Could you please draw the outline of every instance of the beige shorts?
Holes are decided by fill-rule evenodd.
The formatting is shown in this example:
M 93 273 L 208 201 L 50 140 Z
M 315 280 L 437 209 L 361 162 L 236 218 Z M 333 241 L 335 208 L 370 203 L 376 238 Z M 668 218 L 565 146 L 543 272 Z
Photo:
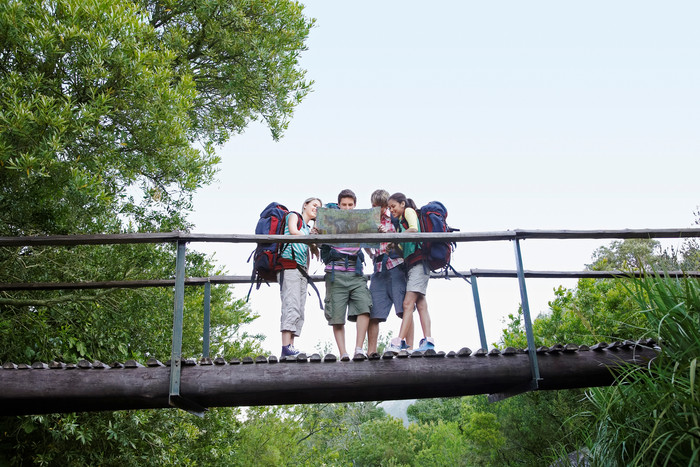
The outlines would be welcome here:
M 428 282 L 430 277 L 430 273 L 426 271 L 422 262 L 414 265 L 407 271 L 407 280 L 406 291 L 419 293 L 425 295 L 427 290 Z

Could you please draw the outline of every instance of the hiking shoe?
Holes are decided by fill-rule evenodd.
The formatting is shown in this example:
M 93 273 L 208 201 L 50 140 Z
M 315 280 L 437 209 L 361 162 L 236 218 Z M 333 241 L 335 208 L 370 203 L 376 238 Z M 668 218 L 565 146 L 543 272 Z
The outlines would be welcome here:
M 300 351 L 296 349 L 295 348 L 292 344 L 290 344 L 286 346 L 282 346 L 282 348 L 281 357 L 294 356 L 300 355 Z
M 434 350 L 435 348 L 434 342 L 433 338 L 429 337 L 428 337 L 421 339 L 419 346 L 416 350 L 416 351 L 425 352 L 425 351 L 430 349 Z
M 409 347 L 404 339 L 400 339 L 399 337 L 395 338 L 390 341 L 390 345 L 386 347 L 385 351 L 390 351 L 398 353 L 402 350 L 407 350 L 408 352 Z

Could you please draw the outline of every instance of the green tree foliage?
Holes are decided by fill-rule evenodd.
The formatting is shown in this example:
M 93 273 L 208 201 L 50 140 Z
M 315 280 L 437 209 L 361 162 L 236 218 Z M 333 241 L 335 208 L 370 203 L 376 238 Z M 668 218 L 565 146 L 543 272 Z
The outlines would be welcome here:
M 560 287 L 554 290 L 555 298 L 549 302 L 549 311 L 540 315 L 533 321 L 533 330 L 536 346 L 572 343 L 590 345 L 597 343 L 639 338 L 641 321 L 637 303 L 619 279 L 579 279 L 576 289 L 567 289 Z M 642 269 L 661 271 L 678 268 L 678 257 L 672 252 L 662 251 L 657 241 L 632 239 L 620 242 L 616 241 L 607 246 L 597 249 L 593 255 L 594 262 L 586 266 L 590 270 L 603 270 L 632 271 Z M 523 348 L 527 346 L 523 320 L 522 311 L 510 315 L 502 334 L 500 345 Z
M 202 420 L 184 412 L 172 410 L 128 411 L 99 414 L 88 413 L 23 417 L 20 424 L 11 424 L 0 420 L 0 463 L 28 465 L 118 465 L 127 466 L 150 465 L 229 465 L 236 453 L 235 435 L 241 427 L 240 409 L 214 409 Z M 18 446 L 14 445 L 18 440 L 22 441 Z
M 164 1 L 136 0 L 142 9 L 146 11 L 149 23 L 156 32 L 159 45 L 174 54 L 173 69 L 180 79 L 191 78 L 197 90 L 190 115 L 193 124 L 191 131 L 211 142 L 220 143 L 228 139 L 230 132 L 241 132 L 250 120 L 261 118 L 266 121 L 275 139 L 279 138 L 286 128 L 294 108 L 310 92 L 310 83 L 305 81 L 305 70 L 298 68 L 298 59 L 314 21 L 303 16 L 303 6 L 294 1 L 286 1 L 168 0 Z
M 625 278 L 613 280 L 580 279 L 576 288 L 569 290 L 559 287 L 556 291 L 548 312 L 537 317 L 533 324 L 536 345 L 552 345 L 558 343 L 590 344 L 655 336 L 648 332 L 648 316 L 640 311 L 639 294 L 632 295 Z M 606 397 L 620 389 L 600 388 L 592 391 L 601 398 L 597 407 L 585 398 L 583 390 L 529 393 L 478 410 L 497 411 L 499 424 L 508 432 L 518 434 L 507 438 L 506 444 L 500 451 L 502 463 L 508 464 L 518 457 L 531 458 L 532 465 L 537 465 L 536 457 L 543 455 L 551 460 L 591 444 L 595 433 L 581 413 L 593 413 L 602 408 Z M 592 270 L 632 270 L 661 271 L 682 268 L 693 269 L 697 249 L 692 241 L 686 242 L 678 252 L 661 249 L 658 241 L 626 240 L 595 250 L 593 263 L 587 266 Z M 499 345 L 525 348 L 526 342 L 521 313 L 512 316 L 504 332 Z M 544 431 L 555 430 L 561 435 L 545 444 L 539 434 L 544 425 Z M 610 439 L 610 446 L 626 446 L 621 439 Z M 605 464 L 605 456 L 599 456 L 599 460 Z M 620 427 L 626 422 L 619 418 Z
M 619 384 L 605 390 L 592 389 L 589 395 L 595 409 L 591 413 L 596 422 L 591 450 L 595 460 L 611 465 L 697 465 L 700 458 L 700 398 L 697 386 L 698 360 L 700 353 L 700 285 L 696 279 L 674 280 L 651 275 L 633 282 L 632 288 L 645 318 L 645 330 L 648 336 L 657 338 L 661 343 L 661 350 L 652 364 L 645 366 L 629 366 L 619 377 Z
M 274 138 L 280 138 L 295 107 L 311 89 L 297 60 L 314 22 L 303 15 L 302 5 L 292 1 L 253 1 L 9 0 L 0 3 L 0 236 L 189 230 L 187 219 L 194 190 L 212 181 L 218 161 L 213 149 L 256 119 L 266 120 Z M 0 361 L 101 360 L 107 362 L 153 356 L 165 361 L 170 355 L 173 304 L 172 289 L 151 289 L 0 292 Z M 212 410 L 202 422 L 176 411 L 149 411 L 46 416 L 2 419 L 0 463 L 55 465 L 232 464 L 236 441 L 224 442 L 220 450 L 213 444 L 239 425 L 236 410 Z M 172 245 L 108 245 L 100 246 L 0 248 L 0 282 L 67 282 L 172 278 L 176 257 Z M 256 316 L 224 286 L 213 286 L 211 301 L 211 353 L 230 357 L 262 353 L 256 340 L 241 329 Z M 186 287 L 183 356 L 197 356 L 202 352 L 202 287 Z M 189 250 L 186 267 L 188 276 L 207 276 L 221 273 L 207 256 Z
M 335 404 L 324 408 L 325 413 L 334 413 L 342 423 L 336 424 L 327 419 L 325 426 L 330 430 L 323 435 L 319 430 L 305 441 L 317 452 L 334 453 L 324 459 L 330 465 L 383 466 L 414 466 L 475 465 L 476 457 L 470 453 L 469 441 L 457 422 L 442 422 L 414 423 L 405 428 L 400 419 L 394 419 L 364 403 L 362 404 Z
M 299 4 L 288 1 L 133 2 L 128 0 L 83 2 L 76 0 L 11 0 L 0 5 L 0 235 L 13 235 L 185 230 L 190 227 L 186 220 L 193 191 L 212 180 L 217 160 L 212 145 L 225 141 L 232 132 L 241 131 L 251 119 L 264 117 L 277 138 L 298 101 L 310 90 L 297 61 L 313 21 L 306 19 Z M 0 360 L 98 358 L 106 361 L 152 355 L 164 358 L 168 353 L 172 300 L 169 290 L 144 289 L 138 290 L 63 291 L 2 293 L 0 335 L 7 344 L 0 352 Z M 30 247 L 0 249 L 0 282 L 60 282 L 170 278 L 174 271 L 174 249 L 167 245 L 115 245 L 66 248 Z M 225 287 L 214 287 L 212 303 L 215 348 L 230 347 L 229 351 L 251 351 L 253 346 L 241 339 L 237 349 L 229 343 L 242 324 L 254 318 L 240 301 L 234 301 Z M 197 354 L 201 331 L 201 289 L 187 288 L 184 353 Z M 188 276 L 206 276 L 216 273 L 210 259 L 190 251 L 187 266 Z
M 161 230 L 181 228 L 193 191 L 211 180 L 218 160 L 211 145 L 224 142 L 232 132 L 240 132 L 250 120 L 262 117 L 267 121 L 275 138 L 281 135 L 294 108 L 310 90 L 297 61 L 313 22 L 303 16 L 301 6 L 292 1 L 149 1 L 11 0 L 0 4 L 0 203 L 0 235 L 91 232 L 120 229 L 115 215 L 125 216 L 140 227 Z
M 471 465 L 490 465 L 495 464 L 499 457 L 498 452 L 506 442 L 498 424 L 496 415 L 491 413 L 476 412 L 471 415 L 465 424 L 464 431 L 464 435 L 469 441 L 469 447 L 475 462 Z
M 172 326 L 173 296 L 171 288 L 152 288 L 148 289 L 108 289 L 93 291 L 38 291 L 18 292 L 9 297 L 0 297 L 0 306 L 3 318 L 0 322 L 0 338 L 4 344 L 0 351 L 0 361 L 50 361 L 54 359 L 74 362 L 80 359 L 110 361 L 132 359 L 143 360 L 151 355 L 164 360 L 169 358 Z M 15 282 L 43 281 L 79 281 L 86 275 L 92 280 L 139 279 L 171 276 L 175 267 L 171 249 L 140 245 L 120 245 L 101 247 L 78 247 L 71 249 L 27 248 L 19 255 L 6 259 L 12 266 L 4 271 L 13 276 Z M 256 318 L 242 300 L 233 300 L 227 286 L 213 286 L 211 296 L 211 353 L 229 356 L 249 354 L 257 350 L 257 345 L 242 332 L 242 326 Z M 202 331 L 203 287 L 186 287 L 183 355 L 196 356 L 202 354 Z M 187 273 L 193 276 L 209 276 L 213 266 L 206 257 L 195 253 L 188 255 Z M 11 261 L 22 262 L 25 255 L 33 256 L 30 269 L 41 270 L 41 276 L 19 275 L 29 269 Z
M 589 425 L 579 412 L 593 409 L 582 390 L 525 393 L 490 405 L 484 397 L 463 397 L 460 418 L 463 431 L 473 418 L 475 423 L 483 416 L 489 415 L 495 426 L 493 433 L 500 433 L 502 445 L 495 444 L 491 449 L 487 442 L 479 446 L 475 439 L 470 440 L 472 456 L 483 465 L 547 465 L 565 453 L 574 451 L 585 445 L 591 434 Z M 556 288 L 553 300 L 549 302 L 549 311 L 537 317 L 533 323 L 536 346 L 564 343 L 591 344 L 644 337 L 642 329 L 643 317 L 639 312 L 639 305 L 621 280 L 604 280 L 580 279 L 575 289 Z M 592 264 L 586 266 L 592 270 L 630 270 L 644 265 L 648 269 L 672 269 L 678 266 L 678 256 L 661 250 L 657 241 L 626 240 L 595 250 Z M 527 346 L 522 313 L 511 315 L 497 346 L 523 348 Z M 427 420 L 429 416 L 440 414 L 448 420 L 455 420 L 453 404 L 436 400 L 418 404 L 410 410 L 418 420 Z M 543 438 L 542 433 L 557 433 L 556 437 Z
M 660 243 L 656 240 L 636 239 L 628 239 L 621 241 L 612 241 L 610 245 L 598 248 L 593 255 L 593 263 L 587 266 L 591 270 L 615 270 L 628 271 L 651 270 L 661 270 L 674 268 L 678 266 L 677 254 L 672 251 L 663 250 Z
M 585 435 L 586 420 L 575 416 L 581 409 L 585 398 L 583 390 L 529 392 L 494 403 L 488 403 L 486 396 L 463 397 L 461 418 L 465 424 L 472 423 L 483 427 L 483 441 L 479 442 L 478 436 L 473 442 L 475 451 L 479 459 L 487 465 L 549 465 L 563 452 L 567 452 L 577 449 Z M 556 436 L 543 436 L 544 433 L 556 433 Z M 484 425 L 486 420 L 491 420 L 492 424 Z M 482 418 L 485 414 L 494 418 Z
M 346 452 L 353 438 L 357 437 L 363 424 L 386 416 L 384 410 L 380 408 L 376 402 L 362 402 L 360 403 L 330 404 L 315 404 L 295 407 L 294 411 L 301 424 L 301 438 L 299 442 L 304 444 L 313 452 L 322 454 L 326 453 L 330 455 L 328 462 L 334 462 L 338 459 L 341 453 Z
M 457 422 L 460 418 L 461 403 L 461 398 L 435 398 L 433 399 L 425 399 L 419 400 L 408 407 L 407 412 L 409 421 L 422 424 L 431 423 L 437 423 L 438 421 L 449 422 Z
M 390 466 L 411 465 L 415 456 L 418 442 L 415 436 L 411 436 L 400 420 L 386 417 L 367 422 L 362 425 L 356 436 L 351 438 L 346 452 L 342 453 L 347 462 L 356 465 L 365 466 L 392 465 Z
M 191 80 L 177 80 L 171 64 L 174 57 L 167 51 L 157 51 L 155 34 L 133 2 L 117 1 L 59 1 L 54 3 L 33 1 L 3 2 L 0 18 L 3 69 L 0 81 L 0 98 L 2 109 L 0 131 L 0 185 L 4 188 L 0 203 L 4 235 L 102 231 L 119 211 L 135 210 L 134 197 L 126 191 L 131 187 L 141 191 L 148 201 L 176 211 L 186 206 L 187 194 L 211 177 L 214 158 L 191 147 L 187 134 L 190 104 L 195 89 Z M 185 195 L 181 200 L 171 199 L 170 192 Z

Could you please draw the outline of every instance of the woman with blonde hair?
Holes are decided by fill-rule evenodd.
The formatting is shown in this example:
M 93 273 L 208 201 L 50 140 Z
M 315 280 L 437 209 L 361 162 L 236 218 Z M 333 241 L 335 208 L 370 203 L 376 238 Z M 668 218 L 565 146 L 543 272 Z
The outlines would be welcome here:
M 308 274 L 304 274 L 300 269 L 308 271 L 309 259 L 309 252 L 313 256 L 318 257 L 318 249 L 314 246 L 310 247 L 303 243 L 290 243 L 285 245 L 281 254 L 282 258 L 294 261 L 298 266 L 294 269 L 285 269 L 277 273 L 280 286 L 281 308 L 281 324 L 282 348 L 281 357 L 295 356 L 301 353 L 294 346 L 294 338 L 299 336 L 304 323 L 304 311 L 307 294 L 308 280 Z M 311 197 L 304 201 L 301 212 L 301 220 L 296 212 L 291 212 L 287 215 L 284 235 L 308 235 L 311 231 L 309 222 L 316 219 L 318 208 L 322 206 L 321 200 L 316 197 Z

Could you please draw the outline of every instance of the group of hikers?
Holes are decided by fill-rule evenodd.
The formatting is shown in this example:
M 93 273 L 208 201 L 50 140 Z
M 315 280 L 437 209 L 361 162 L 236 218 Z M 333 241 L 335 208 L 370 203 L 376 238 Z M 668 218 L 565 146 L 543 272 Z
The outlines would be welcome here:
M 304 311 L 307 293 L 309 261 L 313 257 L 322 260 L 325 265 L 325 281 L 326 293 L 324 303 L 325 318 L 332 329 L 341 360 L 350 360 L 350 355 L 346 350 L 345 327 L 346 320 L 356 323 L 357 335 L 353 355 L 371 355 L 377 352 L 379 329 L 379 323 L 386 321 L 393 306 L 401 324 L 397 337 L 392 339 L 386 350 L 398 352 L 402 350 L 413 351 L 414 337 L 413 311 L 417 310 L 423 334 L 416 351 L 433 350 L 435 344 L 431 334 L 431 324 L 426 298 L 426 291 L 431 271 L 423 266 L 419 244 L 412 242 L 387 242 L 374 249 L 364 249 L 374 264 L 369 286 L 361 268 L 365 258 L 362 247 L 354 247 L 297 243 L 287 243 L 280 256 L 297 263 L 297 269 L 285 269 L 279 272 L 277 279 L 280 284 L 282 357 L 295 356 L 301 352 L 294 347 L 294 339 L 300 335 L 304 322 Z M 382 233 L 403 232 L 421 232 L 416 204 L 402 193 L 389 194 L 386 190 L 378 189 L 371 194 L 371 206 L 380 208 L 381 216 L 378 230 Z M 286 220 L 284 235 L 304 235 L 319 233 L 308 224 L 317 217 L 317 210 L 324 205 L 318 197 L 311 197 L 305 200 L 300 213 L 290 212 Z M 344 210 L 355 209 L 358 199 L 352 190 L 344 189 L 337 196 L 337 207 Z M 364 350 L 365 336 L 367 340 L 367 354 Z M 391 218 L 398 221 L 396 228 Z

